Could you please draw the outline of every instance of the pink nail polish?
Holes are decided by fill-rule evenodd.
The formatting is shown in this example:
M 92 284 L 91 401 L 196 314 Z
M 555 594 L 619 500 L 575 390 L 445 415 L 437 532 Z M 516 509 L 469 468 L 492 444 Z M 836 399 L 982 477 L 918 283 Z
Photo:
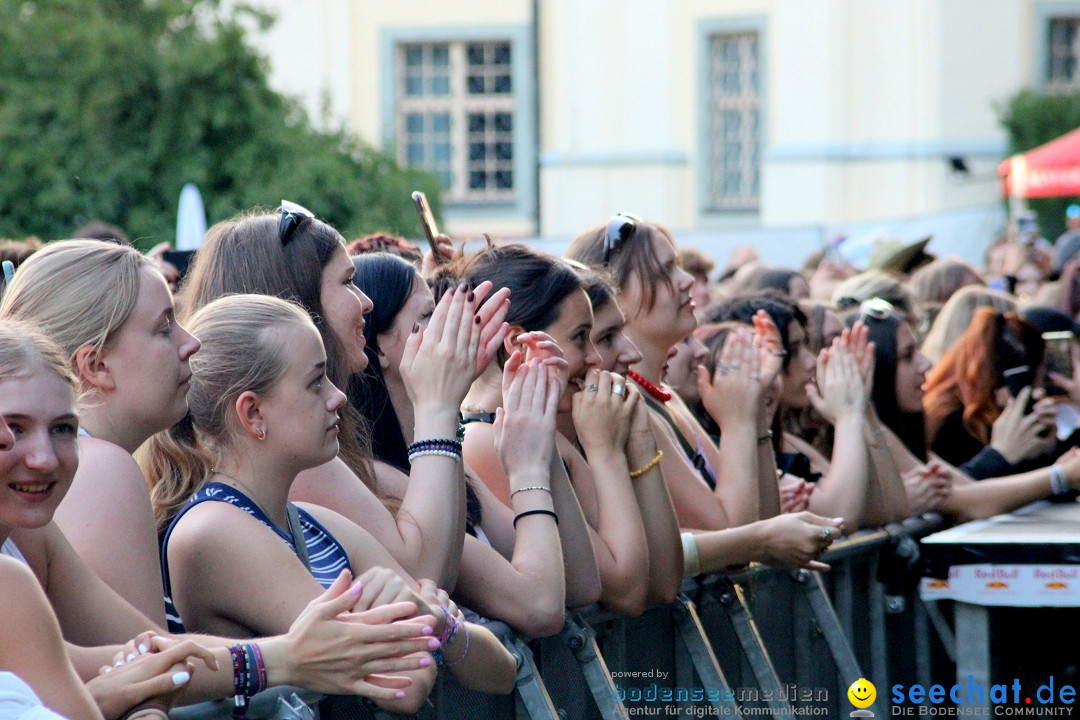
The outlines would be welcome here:
M 422 629 L 422 635 L 429 635 L 433 634 L 433 628 L 428 626 L 424 626 Z
M 395 697 L 398 699 L 402 699 L 405 697 L 405 693 L 403 690 L 399 690 L 395 693 Z
M 441 643 L 438 639 L 434 638 L 430 638 L 428 642 L 428 646 L 430 650 L 435 650 L 439 648 Z
M 420 667 L 427 667 L 429 666 L 431 662 L 430 658 L 426 657 L 422 657 L 421 659 L 420 657 L 419 663 Z
M 359 597 L 362 593 L 362 583 L 358 581 L 350 588 L 351 592 L 354 596 Z

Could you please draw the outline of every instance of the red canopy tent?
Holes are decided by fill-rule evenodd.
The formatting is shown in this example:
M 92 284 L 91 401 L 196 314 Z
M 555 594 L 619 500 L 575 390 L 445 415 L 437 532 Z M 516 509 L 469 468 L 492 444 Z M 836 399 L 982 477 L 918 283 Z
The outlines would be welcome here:
M 1013 156 L 1001 162 L 998 167 L 998 173 L 1003 176 L 1006 196 L 1017 198 L 1038 198 L 1080 195 L 1080 128 L 1022 154 Z

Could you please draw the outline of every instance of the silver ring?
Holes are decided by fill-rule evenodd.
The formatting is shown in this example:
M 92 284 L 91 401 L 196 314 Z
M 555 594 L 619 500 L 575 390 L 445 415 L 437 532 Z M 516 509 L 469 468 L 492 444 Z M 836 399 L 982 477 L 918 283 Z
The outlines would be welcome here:
M 728 366 L 732 371 L 736 371 L 740 369 L 740 363 L 738 362 L 733 362 L 728 365 Z
M 611 391 L 613 395 L 623 396 L 625 391 L 625 384 L 617 384 L 613 386 Z
M 831 539 L 833 531 L 832 527 L 823 527 L 821 531 L 819 536 L 821 541 L 828 543 Z
M 760 378 L 759 374 L 755 373 L 751 373 L 749 377 L 751 378 L 749 379 L 756 381 L 760 379 Z
M 594 383 L 589 383 L 584 387 L 584 391 L 589 392 L 598 392 L 598 385 Z

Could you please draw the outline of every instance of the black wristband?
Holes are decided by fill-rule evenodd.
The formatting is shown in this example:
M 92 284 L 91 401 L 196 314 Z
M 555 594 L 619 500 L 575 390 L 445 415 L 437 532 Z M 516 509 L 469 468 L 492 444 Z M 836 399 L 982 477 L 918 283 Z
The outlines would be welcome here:
M 558 526 L 559 522 L 558 516 L 554 511 L 545 509 L 535 509 L 533 510 L 528 510 L 517 514 L 514 519 L 513 524 L 515 528 L 519 519 L 527 516 L 539 514 L 548 515 L 554 519 L 556 526 Z

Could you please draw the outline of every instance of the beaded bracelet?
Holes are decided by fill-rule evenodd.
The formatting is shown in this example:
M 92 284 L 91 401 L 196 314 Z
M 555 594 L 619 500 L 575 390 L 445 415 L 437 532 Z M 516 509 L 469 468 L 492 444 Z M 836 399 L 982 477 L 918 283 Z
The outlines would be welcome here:
M 461 460 L 462 456 L 462 446 L 460 442 L 454 439 L 427 439 L 415 442 L 409 446 L 407 453 L 410 463 L 416 458 L 426 455 L 433 455 L 450 457 Z
M 425 456 L 439 456 L 451 458 L 457 460 L 462 460 L 462 454 L 448 450 L 429 449 L 431 450 L 422 450 L 413 452 L 408 455 L 408 458 L 411 463 L 417 458 Z
M 658 450 L 655 457 L 642 467 L 629 473 L 630 478 L 635 479 L 643 475 L 656 466 L 661 460 L 664 454 L 662 450 Z
M 511 492 L 510 497 L 512 498 L 517 494 L 521 492 L 537 490 L 535 491 L 543 491 L 551 494 L 552 492 L 550 488 L 545 486 L 525 486 L 517 489 Z
M 554 520 L 557 527 L 559 523 L 559 519 L 557 515 L 554 511 L 545 509 L 535 509 L 521 512 L 516 515 L 513 522 L 514 529 L 521 518 L 532 515 L 541 514 L 551 516 Z
M 455 439 L 442 439 L 437 438 L 433 439 L 427 439 L 416 441 L 409 446 L 408 452 L 419 450 L 435 448 L 439 449 L 456 450 L 459 454 L 462 449 L 461 442 Z

